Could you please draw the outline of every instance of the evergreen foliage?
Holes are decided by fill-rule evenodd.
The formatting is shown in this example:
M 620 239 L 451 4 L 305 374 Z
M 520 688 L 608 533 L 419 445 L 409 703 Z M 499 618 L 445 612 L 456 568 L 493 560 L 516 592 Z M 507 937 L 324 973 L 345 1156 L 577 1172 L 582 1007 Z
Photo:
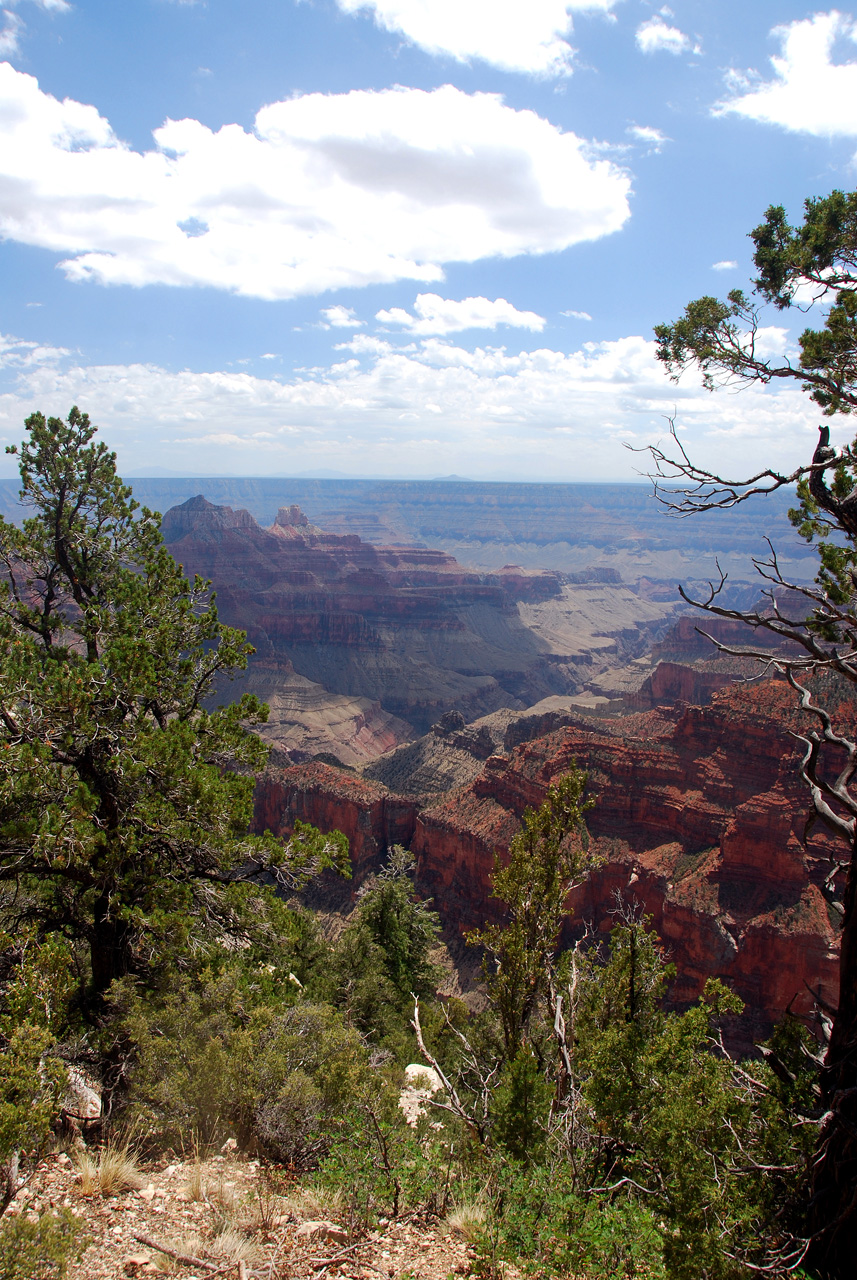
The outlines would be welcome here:
M 221 681 L 244 669 L 251 649 L 243 633 L 220 624 L 210 587 L 198 578 L 189 584 L 162 543 L 157 515 L 138 506 L 116 474 L 115 457 L 95 437 L 87 416 L 73 408 L 66 421 L 34 414 L 26 421 L 29 437 L 18 449 L 23 502 L 31 513 L 20 528 L 0 520 L 0 560 L 6 577 L 0 586 L 0 883 L 16 888 L 9 909 L 18 922 L 32 920 L 43 936 L 58 935 L 87 946 L 90 964 L 90 1007 L 97 1013 L 112 982 L 128 973 L 153 974 L 166 953 L 187 950 L 201 929 L 226 934 L 241 929 L 228 888 L 238 880 L 267 874 L 292 886 L 321 865 L 344 864 L 344 839 L 300 827 L 286 847 L 270 836 L 248 837 L 253 781 L 246 771 L 262 767 L 266 749 L 246 726 L 264 719 L 266 711 L 252 695 L 226 707 L 209 705 Z
M 574 884 L 579 883 L 589 864 L 588 843 L 583 816 L 595 801 L 583 798 L 587 777 L 575 768 L 549 787 L 545 801 L 537 811 L 526 809 L 520 831 L 512 839 L 506 864 L 498 858 L 492 878 L 492 895 L 507 905 L 508 922 L 472 932 L 467 940 L 486 949 L 493 959 L 493 968 L 485 966 L 490 996 L 502 1023 L 506 1057 L 511 1062 L 525 1043 L 532 1018 L 549 983 L 561 928 L 567 914 L 567 898 Z
M 789 473 L 779 470 L 775 455 L 757 474 L 739 480 L 695 464 L 679 441 L 673 423 L 671 453 L 653 446 L 657 492 L 667 507 L 681 515 L 717 508 L 728 509 L 752 497 L 796 484 L 798 501 L 790 515 L 801 536 L 816 546 L 820 566 L 814 587 L 786 578 L 775 551 L 755 565 L 765 580 L 765 607 L 741 611 L 723 606 L 720 595 L 725 579 L 711 585 L 707 598 L 690 602 L 718 616 L 738 620 L 788 642 L 772 660 L 770 648 L 742 647 L 741 651 L 782 672 L 799 695 L 809 728 L 800 735 L 806 750 L 799 770 L 809 789 L 814 815 L 841 840 L 846 856 L 836 859 L 828 880 L 832 910 L 842 921 L 839 996 L 830 1026 L 824 1009 L 817 1020 L 824 1043 L 819 1063 L 818 1147 L 806 1190 L 807 1230 L 813 1239 L 809 1256 L 821 1275 L 835 1277 L 851 1273 L 857 1221 L 857 836 L 857 748 L 852 715 L 824 699 L 832 675 L 853 688 L 857 683 L 857 552 L 857 441 L 834 450 L 824 424 L 811 460 Z M 798 384 L 828 417 L 857 410 L 857 193 L 837 191 L 805 202 L 803 223 L 791 227 L 781 206 L 772 206 L 752 233 L 756 271 L 753 298 L 734 290 L 725 303 L 709 297 L 690 302 L 677 322 L 657 326 L 658 356 L 675 379 L 690 366 L 699 369 L 708 388 L 725 383 L 767 384 L 780 379 Z M 804 310 L 808 301 L 818 304 L 816 326 L 803 329 L 798 362 L 766 355 L 757 342 L 764 305 Z

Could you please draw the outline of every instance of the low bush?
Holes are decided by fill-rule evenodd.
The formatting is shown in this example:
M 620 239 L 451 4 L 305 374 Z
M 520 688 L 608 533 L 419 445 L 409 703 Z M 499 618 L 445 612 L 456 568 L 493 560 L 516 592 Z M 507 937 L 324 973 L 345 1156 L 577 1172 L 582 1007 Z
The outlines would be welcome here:
M 63 1209 L 55 1213 L 45 1212 L 34 1219 L 27 1216 L 4 1217 L 0 1225 L 0 1280 L 59 1280 L 66 1275 L 68 1264 L 81 1256 L 85 1246 L 85 1238 L 79 1222 L 69 1210 Z

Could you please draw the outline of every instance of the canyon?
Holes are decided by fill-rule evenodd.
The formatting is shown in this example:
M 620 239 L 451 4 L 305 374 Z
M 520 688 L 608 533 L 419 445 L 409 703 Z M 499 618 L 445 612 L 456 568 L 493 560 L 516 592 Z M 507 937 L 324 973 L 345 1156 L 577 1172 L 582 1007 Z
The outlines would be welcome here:
M 675 602 L 645 599 L 606 568 L 573 575 L 506 564 L 492 573 L 465 568 L 444 551 L 420 547 L 378 547 L 353 534 L 332 534 L 313 525 L 296 504 L 280 510 L 271 526 L 262 528 L 249 512 L 216 505 L 199 495 L 165 513 L 162 529 L 167 546 L 186 571 L 213 581 L 222 620 L 245 629 L 256 652 L 247 677 L 230 688 L 251 691 L 271 706 L 263 737 L 292 761 L 327 752 L 346 765 L 363 763 L 422 733 L 444 712 L 455 708 L 469 720 L 501 708 L 521 709 L 552 695 L 564 695 L 588 704 L 600 699 L 585 687 L 594 675 L 646 649 L 675 613 Z
M 653 590 L 677 600 L 677 584 L 704 583 L 715 571 L 715 556 L 733 583 L 757 592 L 750 555 L 766 553 L 766 536 L 775 543 L 787 573 L 811 579 L 815 572 L 812 552 L 795 534 L 786 516 L 793 499 L 783 493 L 690 520 L 668 518 L 647 483 L 554 484 L 469 482 L 465 480 L 319 479 L 296 477 L 138 477 L 131 479 L 136 499 L 161 513 L 201 493 L 214 503 L 248 510 L 261 525 L 271 525 L 279 509 L 298 504 L 312 523 L 334 534 L 357 535 L 372 545 L 420 544 L 445 551 L 467 566 L 492 572 L 508 563 L 572 574 L 594 566 L 610 568 L 628 583 L 650 578 Z M 0 513 L 14 521 L 21 518 L 16 480 L 0 479 Z
M 293 502 L 263 528 L 251 514 L 195 496 L 164 515 L 166 545 L 187 570 L 214 580 L 222 619 L 245 628 L 257 652 L 242 684 L 271 704 L 271 718 L 262 733 L 274 748 L 269 768 L 257 783 L 255 825 L 287 838 L 297 820 L 344 831 L 350 842 L 353 880 L 328 888 L 338 909 L 348 911 L 360 886 L 380 869 L 391 844 L 406 844 L 415 856 L 418 888 L 439 910 L 450 952 L 461 961 L 466 932 L 500 916 L 489 884 L 495 859 L 506 851 L 527 807 L 538 807 L 552 781 L 575 764 L 586 770 L 597 802 L 588 824 L 598 865 L 570 897 L 571 933 L 586 926 L 605 938 L 621 906 L 649 914 L 677 968 L 670 999 L 680 1008 L 697 999 L 711 975 L 724 980 L 743 1000 L 746 1013 L 729 1028 L 732 1044 L 748 1049 L 788 1007 L 806 1013 L 815 998 L 835 1000 L 838 970 L 836 909 L 825 886 L 831 843 L 821 832 L 802 843 L 808 799 L 797 777 L 794 696 L 781 681 L 734 683 L 755 672 L 749 660 L 718 654 L 666 580 L 648 576 L 626 584 L 616 568 L 602 563 L 571 572 L 506 564 L 492 571 L 464 566 L 444 549 L 377 544 L 353 533 L 321 529 Z M 746 642 L 746 629 L 727 621 L 706 620 L 706 630 L 734 647 Z
M 572 930 L 588 925 L 604 938 L 623 904 L 650 915 L 678 971 L 669 998 L 679 1008 L 699 997 L 708 977 L 718 977 L 741 997 L 746 1011 L 730 1028 L 732 1043 L 745 1050 L 790 1008 L 806 1014 L 815 995 L 834 1003 L 838 986 L 837 915 L 823 882 L 830 868 L 831 839 L 818 829 L 804 845 L 808 797 L 797 776 L 794 729 L 801 727 L 791 691 L 779 680 L 759 684 L 737 684 L 714 694 L 708 707 L 679 704 L 600 721 L 551 699 L 525 713 L 496 712 L 467 727 L 451 716 L 432 731 L 441 756 L 470 755 L 471 763 L 445 791 L 406 792 L 407 771 L 400 772 L 398 789 L 320 761 L 267 770 L 257 787 L 256 824 L 287 837 L 296 819 L 344 831 L 350 839 L 354 874 L 349 893 L 381 866 L 390 844 L 407 844 L 415 855 L 419 891 L 433 899 L 454 952 L 467 930 L 501 917 L 489 889 L 495 857 L 502 857 L 527 807 L 539 806 L 551 782 L 575 765 L 586 770 L 597 802 L 587 821 L 598 866 L 571 894 Z M 394 755 L 414 754 L 415 743 Z
M 786 518 L 787 499 L 687 523 L 665 519 L 645 487 L 289 480 L 135 479 L 135 496 L 163 510 L 166 545 L 185 568 L 214 581 L 222 620 L 246 629 L 256 651 L 246 677 L 219 695 L 253 691 L 271 706 L 263 735 L 273 748 L 268 770 L 257 780 L 255 826 L 287 837 L 298 819 L 345 832 L 350 840 L 353 880 L 329 885 L 331 903 L 346 913 L 395 843 L 412 849 L 420 894 L 434 898 L 451 956 L 462 961 L 467 931 L 499 916 L 489 878 L 527 809 L 540 803 L 551 781 L 575 764 L 586 770 L 597 803 L 587 819 L 597 866 L 570 896 L 570 938 L 587 926 L 604 939 L 621 904 L 649 915 L 677 967 L 669 998 L 682 1008 L 699 996 L 708 977 L 720 977 L 742 998 L 746 1012 L 728 1029 L 732 1045 L 747 1050 L 788 1008 L 807 1013 L 815 997 L 834 1003 L 838 984 L 837 909 L 826 881 L 832 842 L 818 828 L 803 842 L 808 800 L 796 771 L 798 716 L 792 694 L 781 681 L 739 682 L 758 673 L 748 661 L 716 653 L 678 593 L 679 580 L 698 592 L 717 559 L 731 573 L 725 598 L 744 606 L 759 596 L 747 555 L 775 537 L 786 570 L 807 580 L 815 572 L 810 550 L 798 544 Z M 706 629 L 734 647 L 746 642 L 742 628 L 706 619 Z M 9 483 L 0 482 L 0 508 L 14 505 Z M 459 970 L 474 973 L 473 956 Z

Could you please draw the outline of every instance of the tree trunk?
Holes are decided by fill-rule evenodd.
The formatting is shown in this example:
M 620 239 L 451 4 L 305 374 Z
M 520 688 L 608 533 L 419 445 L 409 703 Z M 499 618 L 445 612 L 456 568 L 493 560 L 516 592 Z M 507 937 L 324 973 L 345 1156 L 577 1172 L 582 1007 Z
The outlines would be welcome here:
M 830 1042 L 820 1077 L 821 1099 L 825 1114 L 813 1163 L 810 1184 L 809 1227 L 813 1240 L 808 1260 L 811 1270 L 821 1277 L 839 1280 L 855 1275 L 855 1242 L 857 1238 L 857 845 L 855 841 L 844 892 L 844 916 L 841 940 L 839 1005 L 834 1020 Z
M 102 1005 L 105 997 L 113 981 L 127 975 L 131 967 L 131 929 L 126 921 L 115 919 L 110 913 L 110 896 L 104 893 L 95 904 L 92 939 L 90 946 L 93 997 L 96 1008 Z

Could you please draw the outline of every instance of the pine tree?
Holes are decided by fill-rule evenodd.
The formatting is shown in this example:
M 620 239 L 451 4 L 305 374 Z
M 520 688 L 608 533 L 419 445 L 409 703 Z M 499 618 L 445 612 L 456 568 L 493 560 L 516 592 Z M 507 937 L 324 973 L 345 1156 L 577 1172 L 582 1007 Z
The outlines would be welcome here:
M 305 826 L 285 845 L 269 835 L 249 836 L 254 772 L 263 766 L 267 750 L 247 726 L 265 720 L 267 709 L 248 694 L 230 705 L 212 705 L 225 680 L 244 669 L 252 650 L 243 632 L 220 624 L 209 583 L 187 580 L 162 543 L 159 515 L 139 506 L 116 473 L 115 455 L 98 442 L 87 415 L 73 408 L 65 421 L 35 413 L 27 419 L 28 440 L 6 451 L 19 457 L 22 502 L 29 513 L 20 528 L 0 519 L 0 806 L 0 905 L 12 929 L 28 921 L 44 937 L 61 934 L 88 954 L 86 1008 L 98 1017 L 112 982 L 128 974 L 152 977 L 168 953 L 176 954 L 202 932 L 223 938 L 244 928 L 240 884 L 262 880 L 295 884 L 322 865 L 343 864 L 348 844 L 338 832 L 326 837 Z

